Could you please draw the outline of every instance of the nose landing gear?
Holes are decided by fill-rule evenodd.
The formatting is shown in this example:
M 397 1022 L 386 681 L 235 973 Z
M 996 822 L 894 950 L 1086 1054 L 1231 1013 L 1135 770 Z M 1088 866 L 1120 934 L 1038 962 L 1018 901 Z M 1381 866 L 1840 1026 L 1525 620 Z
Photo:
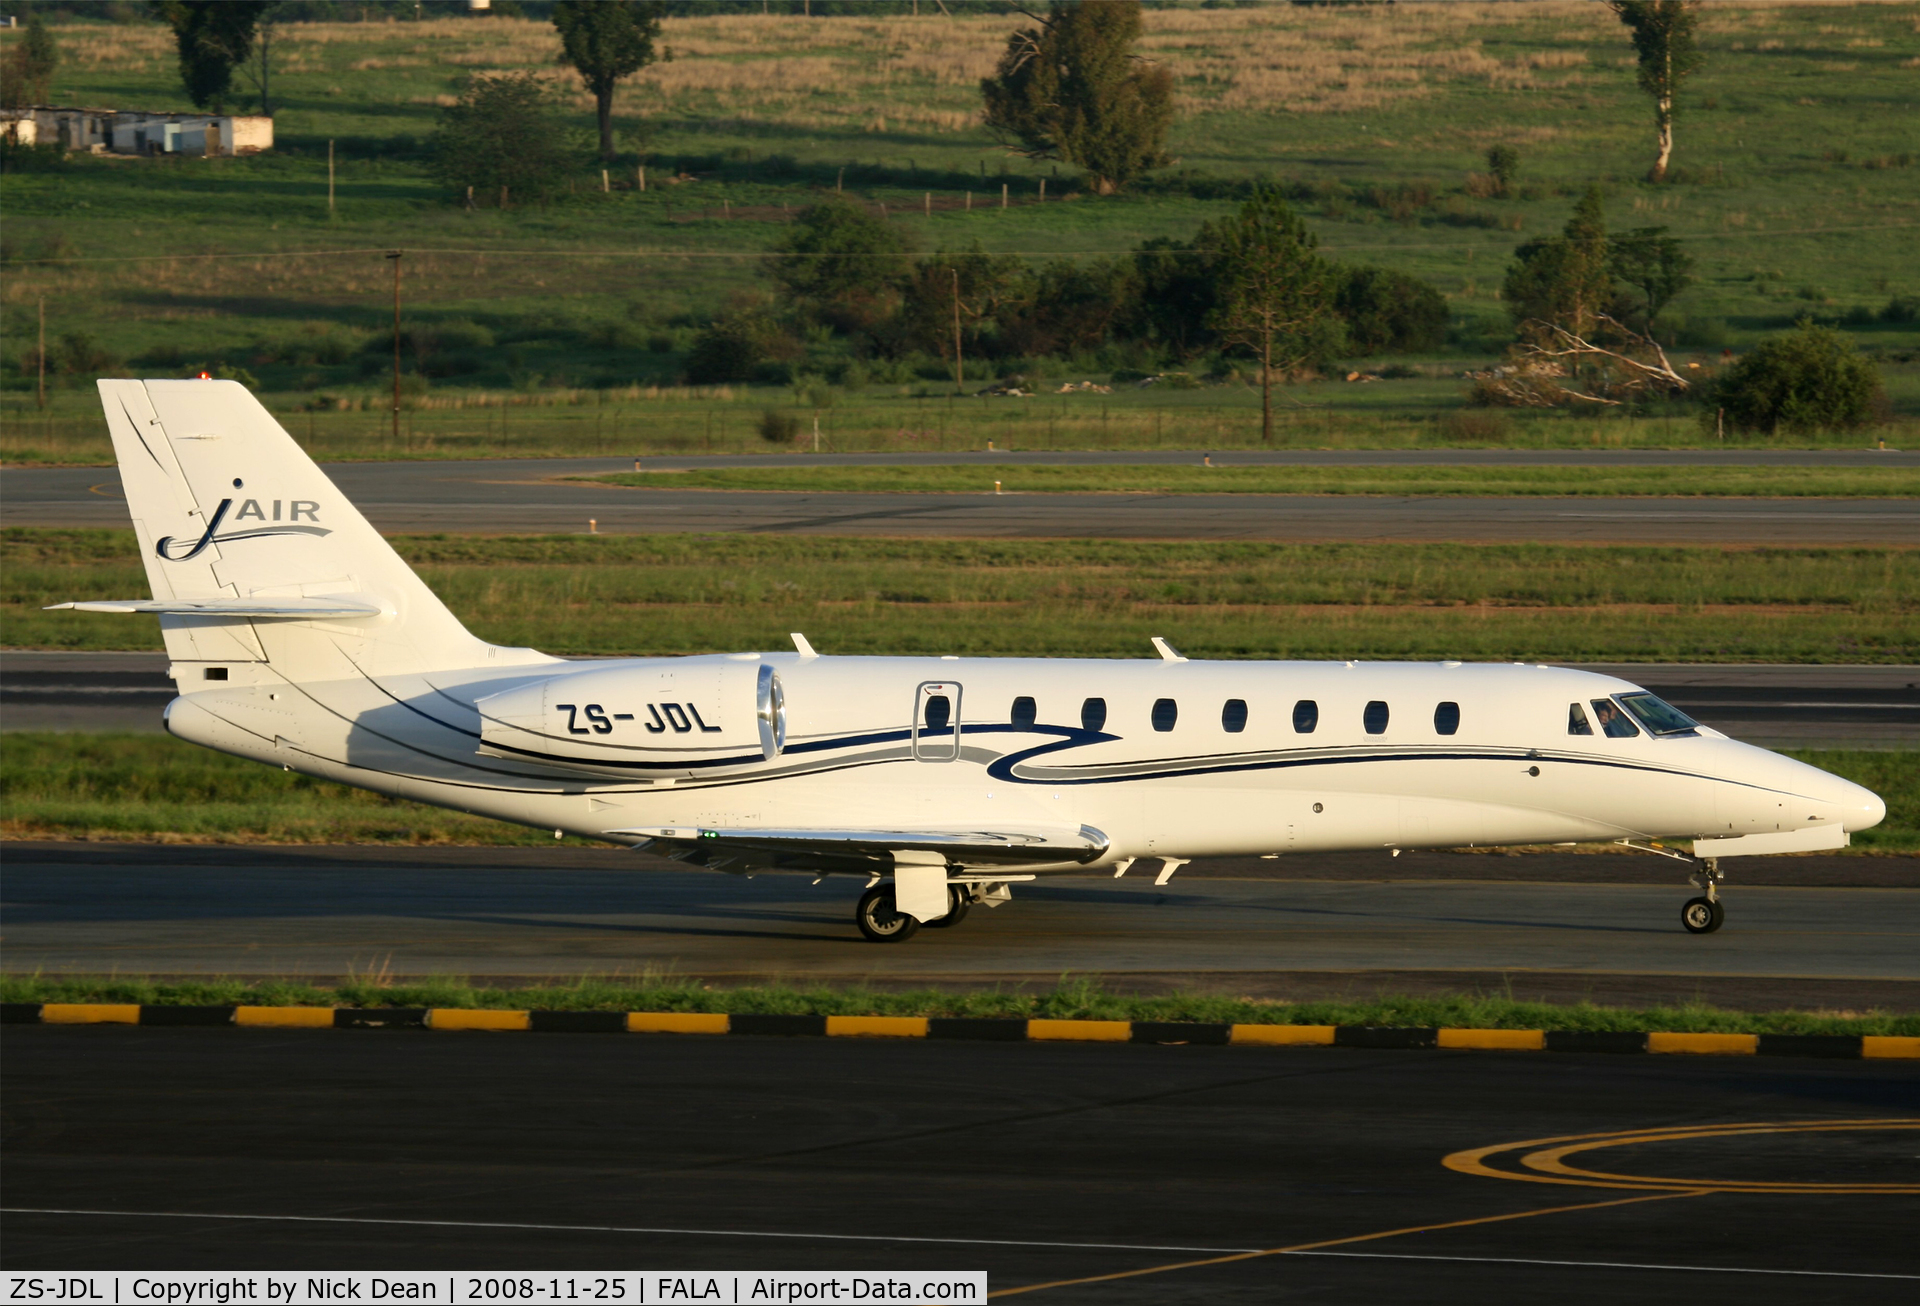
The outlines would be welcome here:
M 1698 862 L 1699 872 L 1689 877 L 1689 883 L 1703 891 L 1703 896 L 1692 898 L 1684 904 L 1681 915 L 1683 927 L 1690 933 L 1703 934 L 1717 932 L 1724 920 L 1724 908 L 1717 896 L 1717 886 L 1724 877 L 1717 858 L 1706 858 Z
M 1614 842 L 1625 847 L 1687 862 L 1695 871 L 1689 877 L 1689 883 L 1701 891 L 1701 895 L 1690 899 L 1683 905 L 1681 916 L 1683 928 L 1692 934 L 1709 934 L 1721 929 L 1725 917 L 1724 907 L 1718 897 L 1717 888 L 1724 880 L 1724 873 L 1720 868 L 1720 859 L 1716 857 L 1699 858 L 1687 853 L 1668 848 L 1658 843 L 1621 839 Z

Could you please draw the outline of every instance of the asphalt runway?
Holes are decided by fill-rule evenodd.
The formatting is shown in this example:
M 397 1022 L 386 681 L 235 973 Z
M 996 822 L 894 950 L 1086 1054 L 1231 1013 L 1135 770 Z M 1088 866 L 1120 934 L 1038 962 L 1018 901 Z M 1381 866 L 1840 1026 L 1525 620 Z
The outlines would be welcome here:
M 1767 747 L 1920 748 L 1920 666 L 1867 666 L 1581 664 L 1644 685 L 1723 733 Z M 86 653 L 16 650 L 0 652 L 0 730 L 127 730 L 159 733 L 161 711 L 174 694 L 164 653 Z
M 1157 888 L 1147 876 L 1080 878 L 1014 885 L 1014 902 L 894 946 L 864 942 L 850 920 L 860 877 L 722 876 L 619 850 L 344 849 L 15 842 L 5 846 L 5 969 L 15 972 L 338 976 L 354 973 L 528 977 L 669 972 L 719 979 L 861 980 L 906 983 L 1049 982 L 1063 973 L 1269 993 L 1376 992 L 1383 969 L 1458 989 L 1504 975 L 1535 997 L 1636 995 L 1665 1002 L 1722 993 L 1783 1003 L 1920 1004 L 1920 879 L 1914 858 L 1825 858 L 1833 873 L 1780 884 L 1729 867 L 1728 926 L 1710 937 L 1685 934 L 1677 917 L 1691 891 L 1679 866 L 1623 854 L 1540 859 L 1565 871 L 1552 882 L 1483 878 L 1478 868 L 1508 860 L 1466 856 L 1361 854 L 1216 865 Z
M 7 1026 L 2 1037 L 7 1167 L 4 1269 L 487 1269 L 988 1270 L 992 1290 L 1040 1303 L 1471 1302 L 1910 1302 L 1914 1293 L 1920 1180 L 1912 1155 L 1920 1082 L 1912 1063 L 1546 1054 L 591 1035 Z M 1461 1151 L 1590 1134 L 1599 1146 L 1566 1162 L 1627 1180 L 1550 1174 L 1533 1146 L 1494 1153 L 1473 1170 Z
M 336 464 L 327 469 L 346 496 L 383 532 L 586 533 L 592 521 L 601 533 L 766 533 L 985 538 L 1237 539 L 1289 541 L 1634 543 L 1639 544 L 1920 544 L 1920 501 L 1897 499 L 1452 498 L 1411 496 L 991 494 L 908 494 L 808 493 L 633 489 L 571 481 L 563 477 L 632 467 L 630 458 Z M 33 527 L 123 527 L 128 523 L 116 473 L 109 468 L 10 469 L 0 486 L 0 510 L 9 525 Z

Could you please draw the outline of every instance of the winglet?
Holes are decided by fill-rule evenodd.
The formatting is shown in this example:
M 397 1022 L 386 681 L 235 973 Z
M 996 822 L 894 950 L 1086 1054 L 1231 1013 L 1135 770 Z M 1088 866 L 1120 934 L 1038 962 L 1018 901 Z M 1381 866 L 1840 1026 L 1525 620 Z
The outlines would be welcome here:
M 815 658 L 819 656 L 804 634 L 798 632 L 794 632 L 789 635 L 799 654 L 804 658 Z
M 1165 662 L 1184 662 L 1188 660 L 1171 647 L 1163 637 L 1155 636 L 1150 638 L 1153 646 Z

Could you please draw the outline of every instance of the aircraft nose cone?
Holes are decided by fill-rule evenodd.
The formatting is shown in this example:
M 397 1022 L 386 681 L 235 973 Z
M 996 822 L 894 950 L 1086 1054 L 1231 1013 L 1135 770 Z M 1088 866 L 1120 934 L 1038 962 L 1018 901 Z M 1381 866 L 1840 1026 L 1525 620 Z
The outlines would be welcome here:
M 1849 784 L 1841 805 L 1843 829 L 1849 833 L 1870 828 L 1880 823 L 1886 815 L 1886 803 L 1880 796 L 1861 786 Z

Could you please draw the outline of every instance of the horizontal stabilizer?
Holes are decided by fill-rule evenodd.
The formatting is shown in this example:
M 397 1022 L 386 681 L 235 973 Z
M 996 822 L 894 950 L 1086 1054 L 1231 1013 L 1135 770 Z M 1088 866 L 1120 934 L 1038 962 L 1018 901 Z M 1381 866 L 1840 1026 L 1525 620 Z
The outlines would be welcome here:
M 376 617 L 387 611 L 381 605 L 362 596 L 329 596 L 312 598 L 204 599 L 159 599 L 70 602 L 50 606 L 47 610 L 69 610 L 103 613 L 133 613 L 244 618 L 290 618 L 299 619 Z
M 608 830 L 605 834 L 642 837 L 662 847 L 658 850 L 674 856 L 700 851 L 801 855 L 842 859 L 882 859 L 901 852 L 937 852 L 953 863 L 1006 865 L 1070 862 L 1083 864 L 1095 861 L 1107 851 L 1109 839 L 1093 827 L 1034 829 L 1022 831 L 958 831 L 715 828 L 684 826 Z

